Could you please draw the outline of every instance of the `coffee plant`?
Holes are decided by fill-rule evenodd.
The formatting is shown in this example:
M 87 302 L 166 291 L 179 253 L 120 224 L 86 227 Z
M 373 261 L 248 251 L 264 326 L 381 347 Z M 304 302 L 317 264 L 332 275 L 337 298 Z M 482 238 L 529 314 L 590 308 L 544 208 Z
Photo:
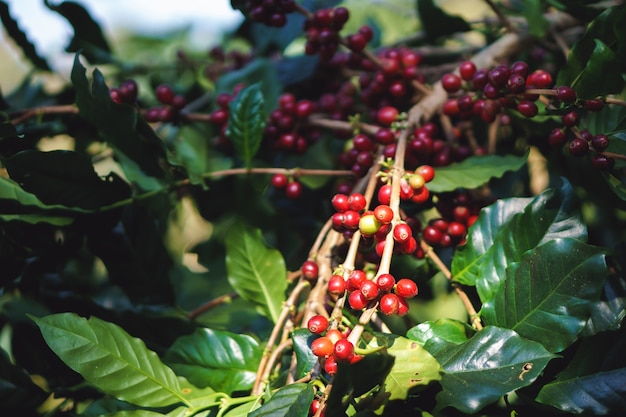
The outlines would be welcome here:
M 71 73 L 57 73 L 29 40 L 6 2 L 0 2 L 0 16 L 7 37 L 32 70 L 14 91 L 3 91 L 0 102 L 0 405 L 3 415 L 75 416 L 436 416 L 623 415 L 626 410 L 626 279 L 626 100 L 626 5 L 621 1 L 571 0 L 437 2 L 432 1 L 231 0 L 245 21 L 211 50 L 197 51 L 173 35 L 158 39 L 138 37 L 114 45 L 80 2 L 43 3 L 75 29 L 67 51 L 75 56 Z

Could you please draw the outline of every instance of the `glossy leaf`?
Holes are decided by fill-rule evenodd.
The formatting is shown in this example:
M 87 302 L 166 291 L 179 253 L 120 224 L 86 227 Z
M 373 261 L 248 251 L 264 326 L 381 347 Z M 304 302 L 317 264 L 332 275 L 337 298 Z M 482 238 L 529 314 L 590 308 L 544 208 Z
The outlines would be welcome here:
M 210 387 L 214 390 L 230 394 L 235 391 L 243 391 L 251 388 L 255 378 L 262 351 L 257 341 L 250 336 L 236 334 L 228 332 L 203 328 L 196 330 L 193 334 L 179 338 L 169 349 L 164 357 L 164 361 L 179 375 L 184 376 L 197 387 Z
M 115 104 L 110 97 L 109 87 L 105 83 L 103 74 L 97 69 L 93 71 L 93 79 L 90 84 L 86 76 L 86 70 L 80 62 L 78 54 L 76 55 L 71 75 L 71 79 L 76 91 L 76 96 L 75 100 L 80 112 L 80 115 L 97 128 L 105 139 L 118 150 L 134 161 L 146 174 L 163 180 L 166 174 L 163 168 L 166 162 L 166 154 L 163 142 L 132 106 Z
M 296 371 L 296 379 L 302 378 L 310 372 L 318 361 L 318 359 L 312 352 L 310 347 L 312 342 L 317 336 L 313 335 L 306 328 L 302 328 L 294 331 L 291 336 L 293 343 L 293 348 L 296 355 L 297 364 Z
M 543 2 L 540 0 L 529 0 L 522 3 L 523 13 L 529 25 L 529 33 L 533 36 L 539 38 L 544 37 L 549 27 L 549 23 L 543 14 Z
M 610 137 L 618 133 L 626 131 L 626 108 L 621 106 L 609 106 L 607 105 L 600 111 L 588 113 L 585 117 L 581 119 L 580 127 L 588 129 L 591 132 L 600 132 Z
M 494 155 L 487 156 L 476 156 L 468 158 L 461 162 L 451 164 L 444 167 L 437 167 L 436 174 L 433 180 L 427 184 L 429 190 L 433 192 L 444 192 L 453 191 L 459 188 L 474 189 L 486 183 L 492 178 L 497 178 L 502 176 L 505 172 L 518 170 L 526 163 L 527 155 L 520 157 L 513 155 L 500 156 Z
M 513 331 L 492 326 L 488 326 L 461 345 L 452 344 L 446 349 L 442 349 L 435 355 L 444 370 L 441 382 L 443 389 L 436 397 L 438 410 L 450 406 L 466 413 L 475 413 L 510 392 L 530 384 L 537 378 L 549 361 L 555 357 L 540 344 L 523 338 Z
M 394 357 L 394 364 L 384 382 L 384 389 L 389 396 L 389 400 L 402 400 L 407 399 L 408 391 L 418 386 L 425 386 L 433 382 L 441 379 L 441 367 L 435 358 L 424 348 L 419 343 L 400 336 L 383 334 L 378 334 L 368 345 L 368 347 L 375 348 L 381 346 L 387 347 L 386 352 L 390 355 Z
M 624 354 L 626 348 L 626 332 L 623 328 L 619 331 L 605 332 L 583 339 L 575 354 L 565 369 L 556 375 L 556 379 L 544 385 L 536 398 L 538 402 L 549 405 L 569 413 L 596 415 L 604 415 L 614 413 L 618 415 L 626 409 L 626 358 Z
M 492 303 L 483 306 L 483 318 L 487 323 L 514 330 L 522 337 L 542 343 L 549 352 L 560 352 L 576 340 L 590 316 L 592 302 L 598 300 L 608 272 L 602 250 L 573 239 L 555 239 L 525 253 L 517 264 L 510 265 L 507 271 L 506 279 L 496 292 Z
M 448 347 L 452 344 L 457 345 L 466 342 L 470 336 L 476 332 L 470 326 L 463 322 L 453 319 L 443 318 L 435 321 L 428 321 L 420 324 L 410 329 L 407 333 L 407 338 L 417 342 L 432 355 L 436 355 L 440 350 Z
M 419 18 L 427 37 L 433 40 L 439 37 L 451 34 L 457 32 L 463 32 L 471 30 L 469 24 L 462 18 L 458 16 L 454 16 L 450 15 L 436 5 L 433 0 L 420 0 L 416 2 Z
M 483 304 L 490 301 L 504 279 L 507 266 L 514 262 L 518 262 L 526 251 L 548 241 L 558 238 L 570 238 L 586 241 L 587 235 L 576 206 L 571 185 L 564 179 L 560 189 L 549 189 L 534 198 L 524 208 L 525 199 L 504 199 L 482 210 L 476 223 L 470 228 L 467 245 L 458 249 L 452 261 L 452 272 L 455 281 L 468 285 L 476 285 L 477 290 Z
M 560 70 L 557 79 L 557 85 L 569 85 L 575 89 L 580 98 L 593 98 L 597 96 L 620 92 L 624 86 L 624 81 L 621 76 L 620 61 L 623 57 L 624 47 L 620 42 L 616 42 L 616 33 L 620 32 L 626 23 L 626 9 L 620 6 L 608 8 L 591 22 L 584 36 L 573 45 L 566 64 Z M 621 52 L 619 56 L 615 52 Z
M 263 100 L 263 106 L 260 108 L 264 111 L 260 116 L 263 121 L 275 107 L 278 101 L 278 97 L 281 92 L 281 85 L 277 73 L 276 64 L 269 59 L 263 58 L 258 58 L 241 68 L 227 73 L 220 77 L 216 84 L 216 88 L 217 92 L 233 93 L 234 88 L 238 85 L 243 84 L 250 87 L 255 84 L 260 84 Z
M 312 386 L 302 383 L 295 383 L 281 388 L 262 406 L 248 414 L 249 417 L 265 417 L 281 416 L 288 417 L 304 417 L 308 416 L 309 407 L 313 399 L 314 392 Z
M 118 326 L 93 317 L 88 320 L 73 313 L 62 313 L 34 319 L 49 347 L 71 368 L 82 375 L 87 381 L 99 389 L 122 400 L 141 406 L 158 407 L 180 403 L 189 404 L 182 394 L 180 384 L 173 371 L 162 363 L 155 353 L 147 349 L 143 341 L 132 337 Z
M 93 19 L 89 12 L 81 4 L 71 1 L 65 1 L 57 5 L 50 4 L 49 0 L 43 1 L 47 7 L 63 16 L 74 29 L 74 35 L 70 43 L 66 49 L 67 52 L 80 52 L 93 64 L 107 63 L 111 62 L 111 49 L 97 21 Z
M 27 373 L 19 367 L 13 364 L 4 350 L 0 348 L 0 410 L 5 409 L 25 409 L 31 407 L 36 407 L 45 401 L 48 394 L 35 384 Z
M 229 116 L 226 133 L 230 140 L 237 154 L 245 163 L 246 167 L 250 167 L 252 159 L 255 156 L 259 149 L 263 135 L 263 130 L 265 126 L 265 120 L 262 109 L 264 104 L 264 100 L 259 84 L 254 84 L 243 89 L 229 105 Z
M 91 210 L 96 209 L 126 198 L 130 197 L 131 193 L 127 183 L 122 180 L 118 175 L 112 173 L 104 179 L 97 175 L 89 158 L 76 152 L 59 150 L 59 151 L 42 152 L 33 150 L 27 150 L 18 153 L 9 158 L 2 160 L 11 178 L 22 186 L 24 190 L 35 195 L 38 199 L 47 204 L 54 204 Z M 23 193 L 13 190 L 21 196 L 26 197 Z
M 267 247 L 264 241 L 260 230 L 238 223 L 229 230 L 226 240 L 226 264 L 229 283 L 239 294 L 243 298 L 256 304 L 267 317 L 276 322 L 283 304 L 287 287 L 285 263 L 279 251 Z
M 252 401 L 242 404 L 229 410 L 223 417 L 247 417 L 249 414 L 251 412 L 259 407 L 259 400 L 252 400 Z
M 626 280 L 624 277 L 609 275 L 602 292 L 601 298 L 591 306 L 591 315 L 586 325 L 582 335 L 589 336 L 603 331 L 614 330 L 619 328 L 626 315 Z
M 0 20 L 6 32 L 20 48 L 24 54 L 25 57 L 37 68 L 44 71 L 50 71 L 50 68 L 46 60 L 40 56 L 32 42 L 28 39 L 26 35 L 19 26 L 18 22 L 11 16 L 8 4 L 4 1 L 0 1 Z

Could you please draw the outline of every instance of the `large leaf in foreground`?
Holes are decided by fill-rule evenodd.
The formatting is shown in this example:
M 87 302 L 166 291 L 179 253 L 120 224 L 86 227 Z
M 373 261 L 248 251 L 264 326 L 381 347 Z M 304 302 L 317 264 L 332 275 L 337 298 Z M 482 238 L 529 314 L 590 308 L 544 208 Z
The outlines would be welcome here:
M 549 189 L 534 198 L 524 208 L 523 203 L 529 200 L 512 199 L 500 200 L 495 204 L 482 210 L 477 221 L 470 229 L 467 245 L 459 248 L 452 261 L 452 271 L 454 280 L 466 285 L 475 285 L 482 302 L 486 303 L 492 298 L 504 279 L 507 266 L 520 260 L 523 253 L 543 243 L 558 238 L 572 238 L 586 241 L 587 234 L 574 201 L 573 189 L 565 179 L 560 189 Z
M 249 417 L 259 417 L 266 416 L 271 417 L 275 416 L 294 417 L 300 417 L 307 416 L 310 405 L 313 400 L 314 393 L 312 386 L 302 383 L 295 383 L 284 387 L 280 389 L 274 394 L 270 400 L 261 407 L 249 414 Z
M 611 413 L 622 413 L 626 408 L 626 354 L 626 331 L 623 327 L 620 331 L 605 332 L 583 339 L 574 356 L 564 370 L 556 375 L 556 379 L 543 386 L 536 399 L 539 402 L 550 405 L 567 412 L 576 414 L 585 413 L 596 415 L 603 415 Z
M 522 167 L 526 163 L 527 155 L 520 157 L 512 155 L 501 156 L 493 155 L 487 156 L 477 156 L 468 158 L 461 162 L 456 163 L 443 167 L 437 167 L 435 178 L 428 185 L 428 189 L 433 192 L 446 192 L 453 191 L 459 188 L 474 189 L 486 183 L 492 178 L 501 177 L 506 171 L 514 171 Z
M 590 315 L 592 302 L 598 300 L 607 275 L 607 270 L 602 249 L 571 239 L 556 239 L 525 253 L 519 263 L 508 268 L 506 280 L 496 293 L 492 304 L 483 306 L 483 317 L 488 323 L 514 330 L 523 337 L 542 343 L 550 352 L 561 352 L 578 337 Z
M 417 342 L 408 339 L 400 336 L 384 334 L 379 334 L 370 343 L 368 347 L 374 348 L 380 346 L 385 346 L 388 354 L 394 357 L 394 363 L 389 374 L 385 379 L 384 388 L 389 395 L 389 400 L 405 400 L 410 389 L 417 386 L 425 386 L 433 381 L 437 381 L 441 379 L 441 367 L 435 358 Z
M 235 334 L 228 332 L 205 328 L 196 330 L 193 334 L 179 338 L 170 348 L 163 359 L 177 374 L 185 376 L 190 382 L 199 387 L 207 386 L 217 391 L 228 393 L 250 389 L 256 377 L 256 371 L 262 354 L 262 350 L 257 341 L 250 336 Z
M 312 342 L 316 337 L 306 328 L 299 329 L 296 329 L 291 335 L 293 343 L 293 347 L 296 357 L 297 362 L 296 371 L 296 378 L 301 378 L 308 374 L 318 362 L 318 357 L 313 354 L 310 347 Z
M 140 406 L 157 407 L 180 403 L 189 404 L 181 392 L 180 384 L 173 371 L 162 363 L 156 353 L 147 349 L 143 341 L 132 337 L 118 326 L 93 317 L 88 320 L 71 313 L 62 313 L 34 319 L 49 347 L 71 368 L 82 375 L 86 380 L 101 390 L 120 399 Z
M 417 342 L 433 355 L 436 355 L 440 350 L 448 347 L 452 344 L 461 344 L 467 341 L 470 336 L 476 332 L 467 324 L 454 319 L 444 318 L 434 321 L 428 321 L 421 323 L 410 329 L 407 333 L 407 338 Z
M 229 283 L 241 297 L 258 305 L 264 314 L 268 316 L 272 321 L 276 322 L 285 298 L 285 292 L 287 287 L 285 263 L 279 251 L 267 247 L 264 241 L 260 230 L 246 226 L 241 223 L 236 223 L 229 231 L 226 240 L 226 264 Z
M 475 413 L 487 405 L 496 401 L 505 394 L 530 384 L 536 379 L 547 364 L 555 356 L 549 352 L 539 343 L 522 338 L 514 331 L 491 326 L 487 326 L 466 342 L 459 345 L 451 344 L 449 348 L 439 351 L 435 356 L 445 371 L 441 381 L 443 389 L 437 396 L 438 408 L 451 406 L 465 413 Z

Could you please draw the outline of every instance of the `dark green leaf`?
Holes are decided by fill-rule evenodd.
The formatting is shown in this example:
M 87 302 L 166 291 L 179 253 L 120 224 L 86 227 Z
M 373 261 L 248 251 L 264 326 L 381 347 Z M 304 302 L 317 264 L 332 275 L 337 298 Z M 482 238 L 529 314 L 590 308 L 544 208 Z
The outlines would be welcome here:
M 276 322 L 285 299 L 285 292 L 287 288 L 285 263 L 279 251 L 267 247 L 264 241 L 260 230 L 251 228 L 238 222 L 229 231 L 226 240 L 226 264 L 229 282 L 241 297 L 256 304 L 267 317 Z
M 319 57 L 316 55 L 301 55 L 299 56 L 284 57 L 276 63 L 276 73 L 281 85 L 288 86 L 307 80 L 312 76 L 317 68 Z
M 609 275 L 602 292 L 601 299 L 594 303 L 591 308 L 591 315 L 582 334 L 588 336 L 598 333 L 602 331 L 614 330 L 620 327 L 622 322 L 626 316 L 626 280 L 624 277 Z
M 457 345 L 451 343 L 449 347 L 438 352 L 436 358 L 445 371 L 441 381 L 443 389 L 436 397 L 438 409 L 451 406 L 465 413 L 475 413 L 510 392 L 530 384 L 537 378 L 549 361 L 555 357 L 540 344 L 523 338 L 511 330 L 491 326 L 487 326 L 463 344 Z
M 50 67 L 44 58 L 40 57 L 36 50 L 34 45 L 30 42 L 26 35 L 20 28 L 16 20 L 13 19 L 10 13 L 8 4 L 4 1 L 0 1 L 0 19 L 7 33 L 21 49 L 24 54 L 36 68 L 46 71 L 50 71 Z
M 269 401 L 259 408 L 247 415 L 250 417 L 260 417 L 264 416 L 271 417 L 277 416 L 294 417 L 304 417 L 308 416 L 309 407 L 313 400 L 314 393 L 312 386 L 302 383 L 296 383 L 284 387 L 280 389 L 273 395 Z
M 291 336 L 293 341 L 293 346 L 296 356 L 297 362 L 296 375 L 296 379 L 302 378 L 310 372 L 318 361 L 318 359 L 312 352 L 310 347 L 311 343 L 316 337 L 309 332 L 305 327 L 294 331 Z
M 45 0 L 45 5 L 50 9 L 62 15 L 72 26 L 74 30 L 74 36 L 66 49 L 67 52 L 80 52 L 93 64 L 107 63 L 111 62 L 111 50 L 100 26 L 83 6 L 75 2 L 69 1 L 65 1 L 58 5 L 51 4 L 49 0 Z
M 596 17 L 603 9 L 599 7 L 594 7 L 595 0 L 546 0 L 546 2 L 557 9 L 573 16 L 582 21 L 588 21 Z
M 0 348 L 0 410 L 5 409 L 11 409 L 15 410 L 20 409 L 34 408 L 41 404 L 48 396 L 41 388 L 34 384 L 29 375 L 22 369 L 12 363 L 4 350 Z
M 292 13 L 287 16 L 287 22 L 283 27 L 279 28 L 271 27 L 262 23 L 251 22 L 250 27 L 250 36 L 255 48 L 260 55 L 265 55 L 275 50 L 282 52 L 298 37 L 302 35 L 302 28 L 305 20 L 304 16 L 298 13 Z
M 619 416 L 626 408 L 626 354 L 626 332 L 623 328 L 618 331 L 602 333 L 583 339 L 574 356 L 564 370 L 557 375 L 555 380 L 544 385 L 535 400 L 569 413 L 596 415 L 604 415 L 614 413 Z
M 626 181 L 619 178 L 610 172 L 602 172 L 602 175 L 610 187 L 617 196 L 624 201 L 626 201 Z
M 71 368 L 78 372 L 89 382 L 103 391 L 122 400 L 141 406 L 158 407 L 180 403 L 189 404 L 181 392 L 180 384 L 173 371 L 162 363 L 154 352 L 147 349 L 143 341 L 132 337 L 118 326 L 93 317 L 88 320 L 73 313 L 62 313 L 34 319 L 49 347 Z
M 433 180 L 427 185 L 429 190 L 433 192 L 446 192 L 453 191 L 459 188 L 473 189 L 483 185 L 491 179 L 501 177 L 505 172 L 519 170 L 525 163 L 527 158 L 527 154 L 522 157 L 512 155 L 500 156 L 495 155 L 470 157 L 461 162 L 452 164 L 444 167 L 437 167 L 436 174 Z
M 476 285 L 477 290 L 483 304 L 490 301 L 504 279 L 507 266 L 514 262 L 518 262 L 526 251 L 548 241 L 558 238 L 570 238 L 586 241 L 587 233 L 575 203 L 572 187 L 565 179 L 560 189 L 548 189 L 528 203 L 528 199 L 504 199 L 482 210 L 476 223 L 470 228 L 467 245 L 458 249 L 452 261 L 452 272 L 455 281 L 468 285 Z
M 581 128 L 585 128 L 594 133 L 602 133 L 611 136 L 617 133 L 623 133 L 626 129 L 626 107 L 606 105 L 601 111 L 588 113 L 581 121 L 580 126 Z
M 244 391 L 251 388 L 255 378 L 262 351 L 257 341 L 249 336 L 205 328 L 196 330 L 192 335 L 180 337 L 166 353 L 164 360 L 177 374 L 184 376 L 192 383 L 199 387 L 210 387 L 215 390 L 229 394 L 235 391 Z
M 302 160 L 301 168 L 310 169 L 327 169 L 331 170 L 333 167 L 333 160 L 332 151 L 328 138 L 322 138 L 307 149 L 306 156 Z M 329 181 L 331 177 L 318 175 L 303 175 L 298 177 L 299 181 L 311 189 L 317 189 L 322 187 Z
M 249 413 L 258 408 L 259 404 L 258 400 L 253 400 L 246 403 L 238 406 L 231 409 L 225 414 L 224 413 L 224 417 L 248 417 Z
M 602 250 L 573 239 L 555 239 L 526 252 L 517 264 L 509 265 L 505 281 L 496 292 L 492 303 L 483 306 L 483 317 L 487 323 L 514 330 L 523 337 L 541 343 L 549 352 L 560 352 L 576 340 L 589 317 L 592 302 L 598 300 L 608 272 Z
M 623 51 L 625 46 L 617 42 L 616 33 L 621 32 L 626 22 L 626 7 L 622 6 L 608 8 L 590 24 L 584 36 L 574 44 L 569 54 L 567 63 L 562 67 L 557 77 L 557 85 L 569 85 L 575 89 L 580 98 L 592 98 L 599 96 L 622 91 L 624 84 L 622 74 L 624 67 L 621 58 L 616 55 L 617 51 Z
M 367 346 L 373 348 L 381 346 L 385 346 L 388 354 L 394 357 L 394 364 L 384 382 L 384 388 L 389 400 L 402 400 L 407 399 L 408 391 L 418 386 L 425 386 L 433 382 L 441 379 L 441 367 L 435 358 L 424 348 L 419 343 L 400 336 L 387 334 L 378 334 Z
M 263 130 L 265 126 L 265 121 L 262 109 L 264 104 L 263 95 L 259 84 L 254 84 L 243 89 L 229 105 L 229 116 L 226 134 L 229 138 L 237 154 L 245 163 L 246 167 L 250 168 L 252 159 L 256 154 L 260 146 L 263 135 Z
M 430 353 L 435 356 L 440 350 L 448 347 L 452 344 L 457 345 L 466 342 L 475 332 L 468 324 L 454 319 L 443 318 L 435 321 L 428 321 L 420 324 L 410 329 L 407 333 L 407 338 L 416 341 L 421 345 Z
M 450 15 L 437 6 L 433 0 L 417 0 L 417 9 L 422 26 L 428 37 L 433 40 L 439 37 L 449 35 L 458 32 L 465 32 L 471 30 L 469 24 L 462 18 L 458 16 L 454 16 Z
M 549 23 L 543 14 L 543 5 L 541 0 L 528 0 L 522 3 L 523 11 L 524 16 L 529 25 L 529 31 L 531 35 L 538 38 L 542 38 L 544 37 L 549 26 Z
M 93 82 L 90 84 L 86 76 L 86 71 L 79 61 L 80 56 L 76 55 L 72 71 L 71 78 L 76 91 L 76 103 L 80 111 L 80 115 L 97 128 L 105 139 L 118 150 L 134 161 L 147 175 L 162 179 L 167 175 L 162 167 L 166 165 L 166 154 L 164 145 L 162 141 L 132 106 L 115 104 L 111 99 L 109 89 L 105 83 L 102 73 L 96 69 L 93 73 Z
M 112 172 L 105 180 L 97 175 L 89 158 L 81 154 L 70 151 L 56 151 L 44 152 L 29 150 L 20 152 L 3 161 L 12 179 L 21 185 L 24 190 L 33 194 L 45 204 L 82 208 L 88 210 L 93 210 L 130 197 L 130 188 L 120 177 Z

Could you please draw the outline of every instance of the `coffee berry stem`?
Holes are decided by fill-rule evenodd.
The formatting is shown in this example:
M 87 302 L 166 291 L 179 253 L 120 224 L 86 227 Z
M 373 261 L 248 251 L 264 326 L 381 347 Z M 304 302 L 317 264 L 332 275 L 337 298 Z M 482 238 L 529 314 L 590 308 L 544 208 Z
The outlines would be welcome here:
M 624 100 L 614 98 L 610 98 L 610 97 L 605 99 L 605 103 L 609 104 L 613 104 L 618 105 L 624 107 L 626 107 L 626 101 Z
M 354 123 L 347 121 L 327 119 L 323 117 L 312 115 L 307 120 L 307 125 L 334 130 L 351 131 L 358 130 L 369 135 L 374 135 L 381 127 L 361 122 Z

